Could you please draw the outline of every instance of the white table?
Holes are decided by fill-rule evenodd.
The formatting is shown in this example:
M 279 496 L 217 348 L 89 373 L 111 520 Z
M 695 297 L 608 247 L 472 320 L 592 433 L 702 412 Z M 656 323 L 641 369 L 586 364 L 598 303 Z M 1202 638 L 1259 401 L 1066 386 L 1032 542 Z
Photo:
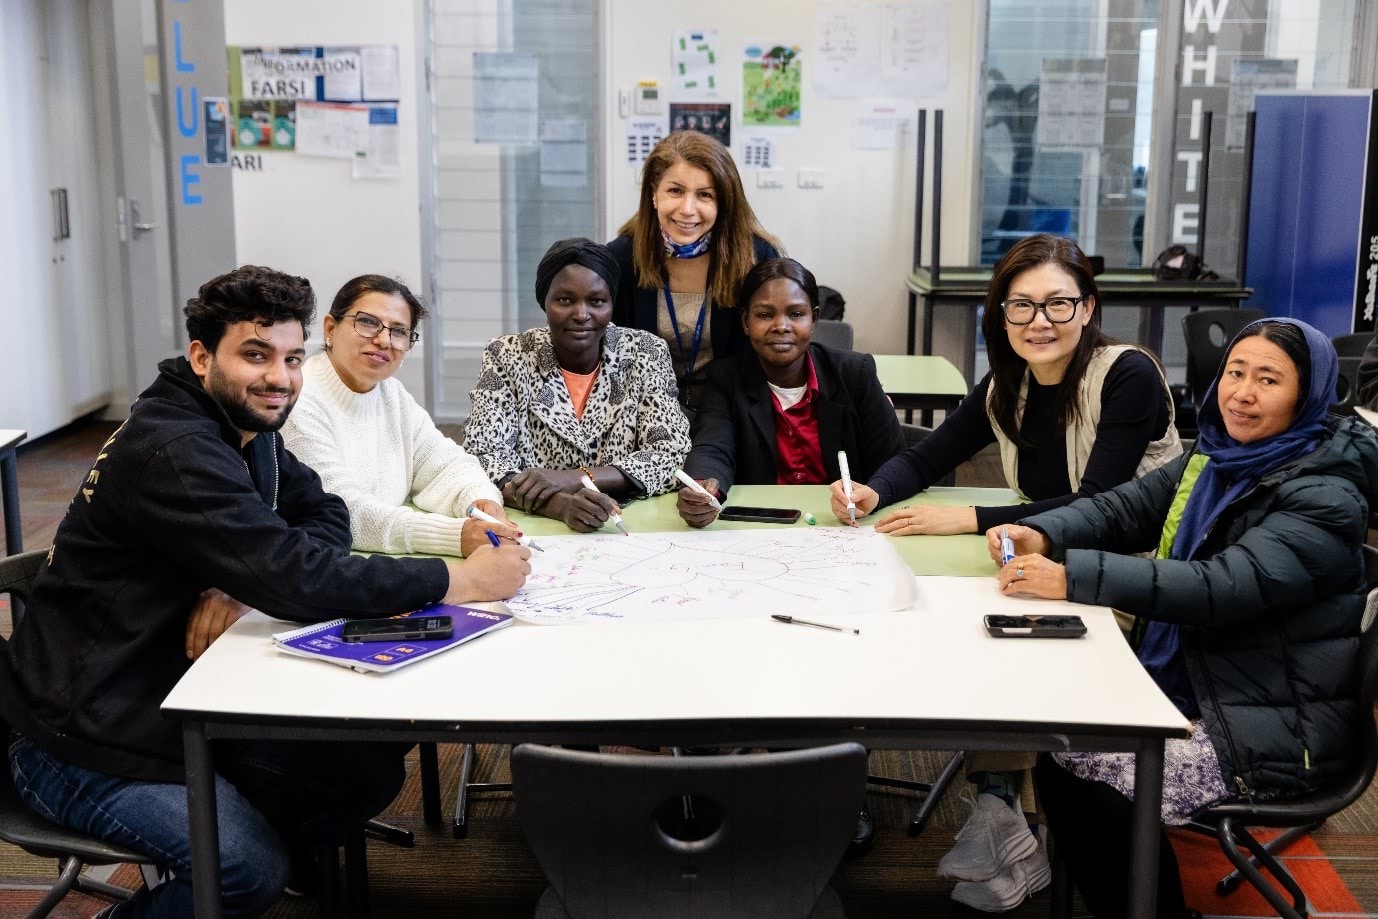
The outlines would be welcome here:
M 1060 750 L 1124 750 L 1138 754 L 1130 916 L 1154 915 L 1164 738 L 1188 736 L 1189 725 L 1136 662 L 1108 609 L 1003 598 L 988 578 L 922 577 L 915 609 L 900 613 L 842 613 L 830 619 L 860 628 L 861 636 L 783 625 L 764 618 L 647 624 L 539 626 L 522 623 L 391 675 L 365 675 L 326 663 L 289 657 L 272 649 L 268 637 L 284 625 L 258 614 L 246 617 L 212 645 L 164 701 L 163 712 L 184 722 L 197 917 L 219 919 L 218 849 L 210 739 L 223 737 L 666 745 L 787 746 L 858 740 L 873 748 Z M 1082 614 L 1089 633 L 1081 640 L 996 640 L 984 634 L 983 614 L 1036 611 Z M 690 680 L 666 660 L 700 661 Z

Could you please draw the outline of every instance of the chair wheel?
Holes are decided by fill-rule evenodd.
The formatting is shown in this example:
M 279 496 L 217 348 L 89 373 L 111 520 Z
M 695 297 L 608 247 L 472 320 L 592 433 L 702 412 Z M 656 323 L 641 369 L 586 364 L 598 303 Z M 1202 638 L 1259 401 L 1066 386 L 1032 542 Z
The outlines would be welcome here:
M 1223 897 L 1227 896 L 1237 890 L 1240 886 L 1242 879 L 1238 874 L 1234 874 L 1222 879 L 1217 883 L 1215 889 L 1217 896 Z
M 467 837 L 468 826 L 466 824 L 454 823 L 452 829 L 452 834 L 454 839 L 461 840 Z

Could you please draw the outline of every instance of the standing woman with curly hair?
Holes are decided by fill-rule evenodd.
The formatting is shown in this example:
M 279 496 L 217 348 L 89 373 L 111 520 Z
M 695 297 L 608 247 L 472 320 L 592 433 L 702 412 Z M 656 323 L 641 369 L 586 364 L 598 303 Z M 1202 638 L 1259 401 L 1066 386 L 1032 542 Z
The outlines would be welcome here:
M 706 365 L 715 358 L 747 352 L 751 349 L 737 312 L 736 294 L 745 276 L 757 262 L 780 255 L 780 243 L 761 227 L 747 199 L 737 169 L 727 148 L 709 136 L 693 131 L 677 131 L 662 139 L 645 162 L 638 209 L 608 246 L 618 263 L 622 281 L 611 321 L 620 326 L 654 332 L 668 343 L 682 402 L 694 407 Z

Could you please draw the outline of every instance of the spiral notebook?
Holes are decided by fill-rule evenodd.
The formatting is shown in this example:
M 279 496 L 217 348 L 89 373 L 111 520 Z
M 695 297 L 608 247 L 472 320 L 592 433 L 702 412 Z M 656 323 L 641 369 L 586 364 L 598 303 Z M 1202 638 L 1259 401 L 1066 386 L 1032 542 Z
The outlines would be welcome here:
M 450 615 L 453 625 L 452 637 L 437 640 L 382 642 L 345 642 L 341 636 L 346 619 L 342 618 L 272 635 L 275 647 L 285 653 L 322 660 L 363 672 L 391 672 L 512 624 L 513 617 L 507 614 L 448 604 L 435 604 L 395 618 L 415 618 L 438 615 Z

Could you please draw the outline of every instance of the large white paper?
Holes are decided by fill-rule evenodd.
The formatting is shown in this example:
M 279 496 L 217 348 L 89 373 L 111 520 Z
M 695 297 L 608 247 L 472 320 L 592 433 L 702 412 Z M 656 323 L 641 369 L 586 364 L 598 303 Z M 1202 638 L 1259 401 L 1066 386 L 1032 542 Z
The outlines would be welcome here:
M 545 120 L 541 125 L 540 156 L 540 179 L 542 187 L 586 187 L 588 183 L 587 127 L 584 121 L 576 119 Z
M 896 149 L 902 128 L 907 123 L 909 110 L 908 103 L 901 100 L 860 100 L 853 105 L 852 120 L 852 148 L 857 149 L 882 150 Z
M 400 99 L 399 53 L 397 45 L 380 45 L 361 48 L 362 80 L 362 98 L 366 101 L 391 101 Z
M 356 157 L 353 164 L 353 179 L 379 179 L 400 177 L 401 171 L 400 153 L 401 141 L 397 106 L 374 106 L 369 108 L 366 155 Z
M 539 68 L 537 59 L 533 54 L 513 52 L 475 52 L 473 56 L 474 68 L 474 136 L 477 143 L 536 143 L 538 139 L 538 84 Z
M 719 47 L 719 34 L 717 30 L 697 30 L 680 28 L 674 31 L 672 41 L 672 76 L 671 85 L 674 90 L 708 96 L 717 95 L 719 84 L 718 64 L 720 59 Z
M 677 532 L 539 537 L 542 552 L 532 553 L 532 572 L 522 590 L 506 604 L 509 611 L 523 620 L 546 623 L 661 621 L 761 617 L 777 614 L 812 616 L 892 611 L 911 607 L 916 595 L 914 574 L 885 538 L 873 529 L 830 528 Z
M 1297 88 L 1298 61 L 1294 59 L 1236 59 L 1232 63 L 1227 106 L 1228 112 L 1225 135 L 1225 146 L 1227 150 L 1242 151 L 1245 146 L 1247 131 L 1247 114 L 1254 109 L 1255 97 L 1258 93 L 1279 90 L 1292 90 Z
M 296 153 L 304 155 L 352 159 L 367 152 L 368 146 L 369 111 L 366 107 L 341 104 L 299 101 L 296 108 Z
M 949 0 L 898 0 L 878 3 L 867 0 L 836 0 L 818 4 L 815 16 L 815 52 L 811 64 L 814 90 L 821 95 L 844 98 L 872 96 L 914 99 L 943 95 L 948 89 Z
M 1105 59 L 1043 59 L 1038 102 L 1037 144 L 1040 150 L 1078 150 L 1101 147 L 1103 142 L 1107 89 L 1107 66 Z
M 357 49 L 326 48 L 324 52 L 324 99 L 331 101 L 351 102 L 362 100 L 361 55 Z

